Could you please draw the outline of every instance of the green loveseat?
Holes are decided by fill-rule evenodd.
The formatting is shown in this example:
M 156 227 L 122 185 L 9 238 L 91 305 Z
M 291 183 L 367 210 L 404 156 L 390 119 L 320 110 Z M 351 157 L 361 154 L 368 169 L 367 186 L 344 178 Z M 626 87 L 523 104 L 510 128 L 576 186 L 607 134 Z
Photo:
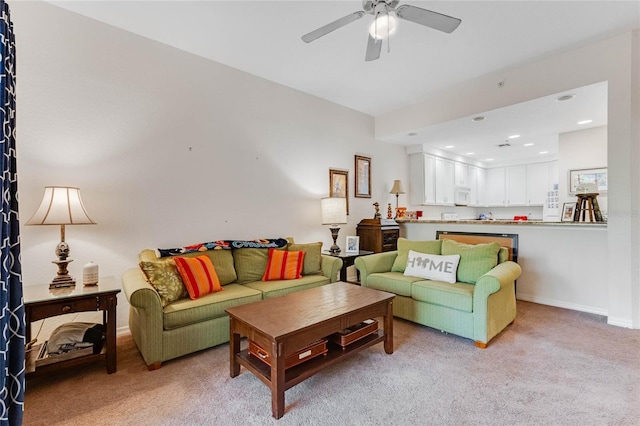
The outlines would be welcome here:
M 394 316 L 474 340 L 477 347 L 486 348 L 488 342 L 512 322 L 516 318 L 515 281 L 521 274 L 520 265 L 508 260 L 508 250 L 496 243 L 471 245 L 448 240 L 412 241 L 399 238 L 397 251 L 386 252 L 360 257 L 355 260 L 355 266 L 359 271 L 362 285 L 396 294 L 394 302 Z M 460 254 L 460 263 L 456 272 L 456 282 L 452 283 L 422 278 L 404 274 L 410 249 L 411 251 L 436 255 Z
M 262 281 L 268 259 L 268 248 L 247 248 L 201 251 L 182 255 L 188 257 L 206 255 L 211 259 L 223 290 L 191 300 L 186 294 L 180 299 L 167 303 L 147 278 L 140 265 L 147 267 L 167 261 L 158 258 L 154 250 L 144 250 L 139 254 L 139 267 L 126 270 L 122 277 L 123 291 L 130 305 L 129 327 L 134 340 L 149 370 L 159 369 L 162 362 L 224 343 L 229 341 L 229 318 L 225 312 L 227 308 L 278 296 L 335 282 L 343 263 L 339 258 L 321 255 L 321 243 L 295 244 L 290 239 L 290 244 L 282 249 L 293 251 L 305 251 L 304 265 L 301 278 L 289 280 Z M 157 281 L 170 280 L 166 273 L 153 278 Z

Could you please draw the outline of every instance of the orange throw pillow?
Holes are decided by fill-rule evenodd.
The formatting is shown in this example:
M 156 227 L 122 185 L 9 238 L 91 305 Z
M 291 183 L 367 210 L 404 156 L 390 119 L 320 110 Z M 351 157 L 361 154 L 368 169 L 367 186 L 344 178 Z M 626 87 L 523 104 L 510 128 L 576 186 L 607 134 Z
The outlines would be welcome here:
M 267 267 L 262 279 L 264 281 L 297 279 L 301 278 L 301 274 L 303 266 L 305 251 L 293 251 L 277 250 L 273 248 L 269 248 Z
M 193 258 L 179 257 L 175 257 L 175 264 L 186 288 L 190 298 L 194 300 L 206 294 L 223 290 L 213 264 L 208 256 L 203 255 Z

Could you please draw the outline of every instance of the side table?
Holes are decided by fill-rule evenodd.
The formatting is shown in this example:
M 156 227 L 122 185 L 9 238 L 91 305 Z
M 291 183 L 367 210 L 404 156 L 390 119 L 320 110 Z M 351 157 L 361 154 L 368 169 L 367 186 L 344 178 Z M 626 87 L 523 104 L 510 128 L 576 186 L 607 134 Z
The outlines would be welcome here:
M 121 290 L 118 281 L 113 277 L 100 278 L 99 285 L 89 286 L 78 284 L 74 287 L 66 288 L 50 289 L 48 284 L 23 287 L 23 294 L 25 310 L 26 332 L 26 342 L 31 341 L 31 322 L 68 313 L 91 311 L 103 311 L 103 323 L 106 329 L 106 350 L 99 354 L 79 357 L 39 367 L 38 370 L 78 364 L 86 361 L 102 359 L 106 360 L 106 369 L 109 374 L 116 372 L 116 317 L 117 295 Z
M 328 251 L 323 251 L 323 254 L 335 257 L 342 259 L 343 263 L 342 269 L 340 271 L 340 281 L 347 282 L 354 284 L 359 284 L 359 282 L 351 282 L 347 280 L 347 268 L 354 265 L 355 259 L 361 256 L 369 255 L 375 253 L 372 251 L 359 250 L 359 252 L 348 252 L 342 251 L 338 253 L 332 253 Z

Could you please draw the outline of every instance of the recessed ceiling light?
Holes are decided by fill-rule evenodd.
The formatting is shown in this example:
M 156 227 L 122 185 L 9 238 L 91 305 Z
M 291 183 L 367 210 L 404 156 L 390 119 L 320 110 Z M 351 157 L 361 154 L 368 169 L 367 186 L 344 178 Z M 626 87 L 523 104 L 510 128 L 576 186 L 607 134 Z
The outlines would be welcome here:
M 571 100 L 575 98 L 577 96 L 574 94 L 567 94 L 569 95 L 564 95 L 557 98 L 556 97 L 556 101 L 561 102 Z
M 542 151 L 540 152 L 538 153 L 540 154 L 548 154 L 548 151 Z
M 509 138 L 507 139 L 512 139 L 519 138 L 520 136 L 519 134 L 515 134 L 507 137 Z
M 415 136 L 418 134 L 415 132 L 412 132 L 408 133 L 408 136 Z
M 477 122 L 483 121 L 487 118 L 483 116 L 477 116 L 473 118 L 472 121 Z
M 592 120 L 588 119 L 589 120 L 583 120 L 576 123 L 579 125 L 588 124 L 592 122 Z
M 473 155 L 476 153 L 472 152 L 469 152 L 464 155 Z
M 490 162 L 490 161 L 494 161 L 494 159 L 492 158 L 489 158 L 485 159 L 485 161 Z
M 452 145 L 448 145 L 444 147 L 446 148 L 444 149 L 450 149 L 455 147 Z
M 522 145 L 525 147 L 533 146 L 535 144 L 533 143 L 526 143 Z

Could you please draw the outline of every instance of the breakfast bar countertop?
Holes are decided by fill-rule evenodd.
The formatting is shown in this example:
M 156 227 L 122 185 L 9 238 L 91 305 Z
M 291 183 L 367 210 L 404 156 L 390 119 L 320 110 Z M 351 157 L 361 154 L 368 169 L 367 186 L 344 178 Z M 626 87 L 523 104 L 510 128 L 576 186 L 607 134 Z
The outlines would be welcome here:
M 504 225 L 527 226 L 543 226 L 584 227 L 607 228 L 607 222 L 548 222 L 540 220 L 520 220 L 496 219 L 489 220 L 471 219 L 396 219 L 396 223 L 413 223 L 446 224 L 484 225 Z

